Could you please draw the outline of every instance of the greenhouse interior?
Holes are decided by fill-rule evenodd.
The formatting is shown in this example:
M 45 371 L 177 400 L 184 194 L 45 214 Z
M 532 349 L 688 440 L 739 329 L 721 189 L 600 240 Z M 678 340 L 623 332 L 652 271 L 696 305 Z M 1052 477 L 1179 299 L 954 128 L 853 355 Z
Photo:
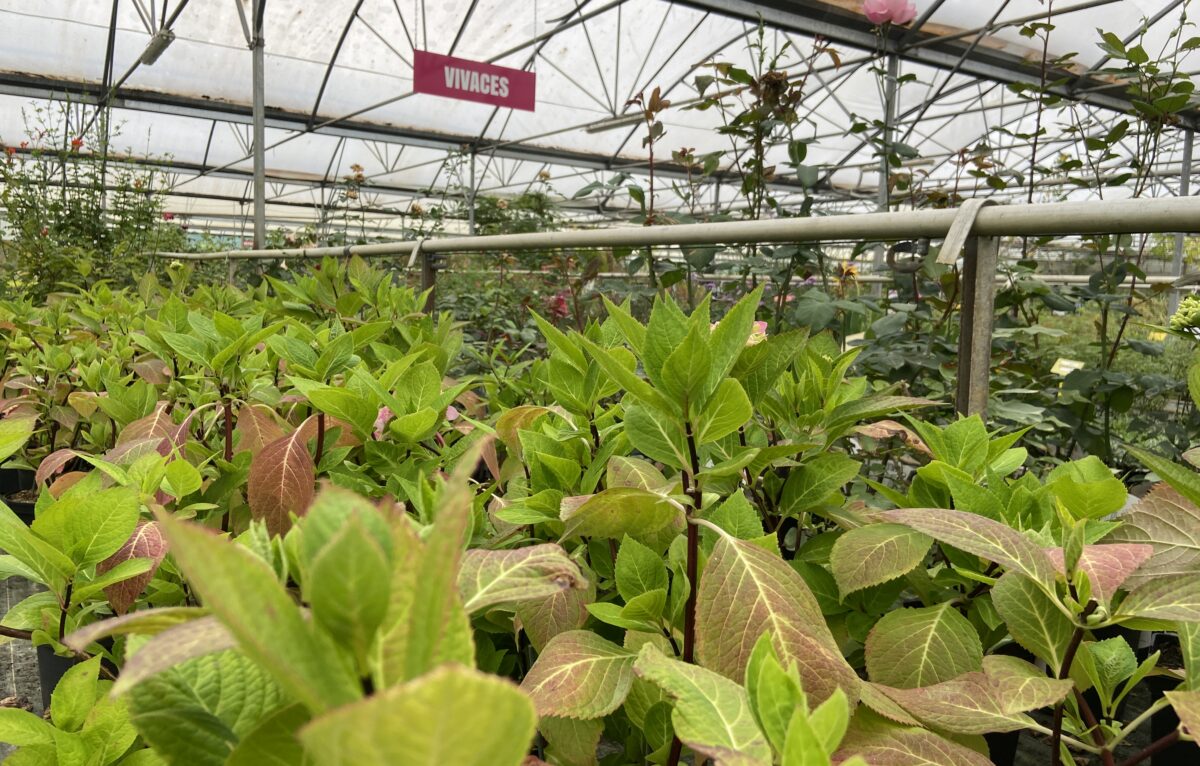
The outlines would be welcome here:
M 0 761 L 18 766 L 1193 766 L 1200 761 L 1200 203 L 1192 176 L 1200 114 L 1200 0 L 0 0 Z

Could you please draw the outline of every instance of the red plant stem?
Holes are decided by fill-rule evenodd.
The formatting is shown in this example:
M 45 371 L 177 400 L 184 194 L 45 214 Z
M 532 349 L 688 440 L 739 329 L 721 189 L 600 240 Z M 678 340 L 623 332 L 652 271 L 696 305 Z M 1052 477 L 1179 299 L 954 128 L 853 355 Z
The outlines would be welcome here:
M 232 405 L 228 396 L 222 396 L 224 436 L 224 458 L 227 463 L 233 462 L 233 422 Z M 221 532 L 229 532 L 231 511 L 227 509 L 222 515 Z
M 689 593 L 685 604 L 684 627 L 684 640 L 682 660 L 689 663 L 694 662 L 696 611 L 698 587 L 699 530 L 695 524 L 687 523 L 687 549 L 686 572 L 689 588 Z M 690 422 L 685 422 L 686 434 L 690 457 L 690 465 L 681 475 L 684 493 L 690 496 L 692 503 L 692 508 L 688 515 L 699 512 L 702 504 L 702 492 L 696 478 L 699 473 L 699 458 Z M 678 766 L 682 751 L 682 742 L 676 736 L 673 741 L 667 764 L 671 766 Z
M 319 466 L 323 455 L 325 436 L 325 414 L 320 412 L 317 416 L 316 450 L 315 459 L 315 463 Z
M 66 587 L 61 609 L 59 625 L 59 642 L 65 637 L 67 617 L 73 590 L 73 580 L 68 580 Z
M 677 736 L 673 738 L 668 760 L 668 766 L 677 766 L 680 760 L 682 749 L 682 743 Z
M 1080 691 L 1076 688 L 1073 692 L 1082 717 L 1089 728 L 1094 742 L 1101 750 L 1100 754 L 1103 766 L 1115 766 L 1113 755 L 1106 745 L 1106 740 L 1093 712 Z
M 12 628 L 0 625 L 0 636 L 31 641 L 32 635 L 31 631 Z
M 1064 710 L 1064 702 L 1055 706 L 1051 743 L 1051 766 L 1061 766 L 1061 744 Z M 1057 677 L 1061 680 L 1069 678 L 1071 665 L 1083 638 L 1084 628 L 1076 626 L 1066 651 Z M 1090 601 L 1078 618 L 1083 621 L 1094 612 L 1098 605 L 1096 601 Z
M 1121 763 L 1120 766 L 1136 766 L 1176 743 L 1179 739 L 1179 730 L 1177 729 L 1169 734 L 1159 739 Z

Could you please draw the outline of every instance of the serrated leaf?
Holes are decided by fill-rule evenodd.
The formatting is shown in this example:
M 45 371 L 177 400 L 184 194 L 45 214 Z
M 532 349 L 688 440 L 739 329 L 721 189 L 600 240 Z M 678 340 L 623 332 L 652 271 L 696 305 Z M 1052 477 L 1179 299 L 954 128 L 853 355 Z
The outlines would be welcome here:
M 624 701 L 632 683 L 635 655 L 589 631 L 576 630 L 556 635 L 544 648 L 522 682 L 521 688 L 533 701 L 539 715 L 583 719 L 600 718 L 616 710 Z
M 315 493 L 315 465 L 306 444 L 316 421 L 310 420 L 290 434 L 266 445 L 252 460 L 247 488 L 247 501 L 253 518 L 264 521 L 272 535 L 282 535 L 291 527 L 291 514 L 304 515 Z
M 129 610 L 150 582 L 166 554 L 166 543 L 156 522 L 150 521 L 142 521 L 122 547 L 106 559 L 97 565 L 96 570 L 99 575 L 111 570 L 120 563 L 135 559 L 148 559 L 151 563 L 150 568 L 144 573 L 105 588 L 104 592 L 115 613 L 120 616 Z
M 589 615 L 587 607 L 595 600 L 595 577 L 585 574 L 587 584 L 586 588 L 562 590 L 544 599 L 518 603 L 516 609 L 516 616 L 534 648 L 541 651 L 554 636 L 567 631 L 582 628 L 587 622 Z
M 821 504 L 859 474 L 860 466 L 858 462 L 841 453 L 827 453 L 818 456 L 804 463 L 800 468 L 792 470 L 784 487 L 780 509 L 786 515 L 796 517 L 800 514 Z
M 939 683 L 982 668 L 983 651 L 978 634 L 969 621 L 948 602 L 933 607 L 897 610 L 884 615 L 871 630 L 865 646 L 865 655 L 868 672 L 873 682 L 899 688 L 912 688 Z
M 838 538 L 830 553 L 831 569 L 843 598 L 858 590 L 890 581 L 912 570 L 923 561 L 932 543 L 932 538 L 907 526 L 899 524 L 874 524 L 850 530 Z
M 1200 572 L 1188 574 L 1174 575 L 1166 575 L 1145 583 L 1131 591 L 1117 609 L 1120 616 L 1188 622 L 1200 622 Z
M 548 742 L 547 755 L 563 766 L 597 766 L 597 749 L 604 727 L 604 720 L 580 720 L 568 718 L 543 717 L 539 720 L 538 729 Z
M 1117 517 L 1123 524 L 1105 539 L 1117 543 L 1149 544 L 1153 549 L 1153 555 L 1126 579 L 1130 588 L 1152 581 L 1162 576 L 1200 571 L 1200 509 L 1167 484 L 1159 483 L 1128 512 Z
M 667 571 L 662 558 L 657 552 L 631 538 L 626 538 L 621 543 L 615 564 L 615 578 L 618 592 L 627 603 L 631 600 L 647 592 L 660 589 L 665 592 L 668 587 Z
M 71 666 L 58 682 L 52 691 L 50 710 L 51 720 L 59 730 L 70 732 L 78 731 L 83 725 L 97 698 L 98 678 L 100 667 L 100 657 L 94 658 Z
M 1014 640 L 1053 667 L 1060 668 L 1065 659 L 1065 655 L 1074 627 L 1071 621 L 1036 584 L 1026 577 L 1015 572 L 1008 572 L 998 579 L 992 590 L 992 602 Z
M 367 654 L 384 619 L 389 603 L 389 583 L 391 564 L 387 554 L 368 530 L 361 516 L 354 513 L 331 539 L 322 546 L 311 561 L 303 583 L 303 592 L 311 607 L 313 619 L 338 644 L 349 649 L 362 669 L 366 666 Z
M 267 445 L 282 439 L 286 434 L 276 420 L 274 412 L 263 404 L 242 404 L 237 413 L 235 432 L 237 437 L 236 452 L 247 451 L 256 456 Z
M 626 535 L 643 542 L 656 545 L 683 531 L 685 520 L 684 511 L 678 503 L 663 495 L 633 488 L 613 488 L 597 493 L 578 505 L 565 504 L 560 518 L 564 521 L 563 539 L 582 537 L 620 540 Z
M 298 704 L 279 709 L 266 718 L 242 738 L 227 760 L 224 766 L 305 766 L 304 750 L 297 736 L 298 729 L 309 721 L 309 714 L 303 705 Z
M 112 690 L 114 696 L 125 693 L 143 681 L 176 666 L 195 658 L 236 648 L 236 641 L 230 632 L 213 616 L 205 616 L 173 626 L 155 635 L 128 658 Z
M 776 653 L 784 664 L 795 663 L 799 670 L 803 688 L 816 705 L 826 699 L 841 686 L 853 700 L 857 698 L 858 677 L 847 663 L 827 627 L 816 600 L 800 575 L 777 555 L 751 543 L 737 540 L 723 534 L 719 538 L 707 563 L 699 587 L 696 611 L 696 657 L 700 664 L 731 679 L 743 679 L 754 645 L 764 633 L 770 633 Z
M 925 508 L 887 511 L 880 514 L 883 518 L 912 527 L 936 539 L 1025 575 L 1045 589 L 1052 589 L 1055 581 L 1053 566 L 1043 550 L 1028 537 L 1004 524 L 973 514 L 950 510 Z
M 924 729 L 894 724 L 861 712 L 856 715 L 835 759 L 839 761 L 858 755 L 873 766 L 993 766 L 986 756 Z
M 683 743 L 701 755 L 711 758 L 720 766 L 769 766 L 772 761 L 771 748 L 754 719 L 746 693 L 736 682 L 703 668 L 667 658 L 655 647 L 647 645 L 642 648 L 635 665 L 637 675 L 655 684 L 676 701 L 672 716 L 676 734 Z
M 1108 604 L 1117 591 L 1126 581 L 1153 553 L 1153 547 L 1145 544 L 1099 544 L 1097 545 L 1084 545 L 1075 568 L 1087 574 L 1093 595 L 1103 604 Z M 1053 548 L 1046 551 L 1057 571 L 1065 573 L 1063 548 Z
M 764 634 L 756 643 L 747 666 L 744 686 L 755 718 L 773 748 L 778 752 L 783 751 L 792 715 L 799 708 L 808 709 L 807 700 L 796 676 L 787 672 L 780 663 L 771 644 L 770 635 Z
M 91 623 L 69 634 L 64 638 L 63 643 L 76 651 L 85 651 L 90 644 L 104 637 L 120 635 L 155 635 L 172 627 L 203 617 L 208 614 L 208 610 L 197 607 L 165 607 L 138 611 L 133 613 Z
M 159 520 L 176 562 L 202 600 L 237 639 L 240 647 L 270 671 L 280 685 L 311 710 L 318 711 L 359 699 L 361 689 L 353 669 L 330 639 L 302 616 L 301 612 L 269 566 L 243 547 L 215 536 L 211 531 L 177 521 L 162 513 Z
M 437 669 L 413 681 L 378 692 L 362 702 L 327 713 L 301 728 L 299 735 L 307 753 L 322 766 L 360 766 L 364 764 L 402 764 L 410 766 L 521 766 L 535 731 L 536 716 L 533 705 L 511 682 L 460 667 L 446 666 Z
M 1179 718 L 1185 733 L 1194 738 L 1200 735 L 1200 691 L 1176 691 L 1167 691 L 1165 695 Z
M 739 383 L 732 379 L 726 379 L 719 384 L 704 409 L 695 416 L 694 429 L 695 441 L 698 447 L 716 441 L 736 431 L 752 417 L 753 409 L 747 396 Z
M 569 589 L 585 590 L 589 585 L 577 566 L 560 546 L 553 544 L 542 544 L 519 549 L 505 550 L 469 549 L 464 555 L 458 576 L 458 586 L 464 609 L 470 614 L 498 605 L 545 599 Z

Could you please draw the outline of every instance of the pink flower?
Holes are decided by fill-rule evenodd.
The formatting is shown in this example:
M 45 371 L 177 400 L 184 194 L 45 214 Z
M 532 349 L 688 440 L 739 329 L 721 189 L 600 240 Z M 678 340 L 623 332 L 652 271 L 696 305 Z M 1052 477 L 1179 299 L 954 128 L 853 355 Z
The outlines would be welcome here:
M 863 11 L 870 22 L 879 25 L 889 23 L 900 25 L 908 24 L 917 16 L 917 10 L 915 4 L 910 0 L 863 0 Z
M 754 321 L 751 334 L 747 340 L 746 346 L 754 346 L 766 340 L 768 331 L 768 323 L 764 321 Z
M 374 438 L 378 440 L 382 439 L 386 425 L 393 417 L 392 411 L 386 405 L 379 410 L 374 426 Z

